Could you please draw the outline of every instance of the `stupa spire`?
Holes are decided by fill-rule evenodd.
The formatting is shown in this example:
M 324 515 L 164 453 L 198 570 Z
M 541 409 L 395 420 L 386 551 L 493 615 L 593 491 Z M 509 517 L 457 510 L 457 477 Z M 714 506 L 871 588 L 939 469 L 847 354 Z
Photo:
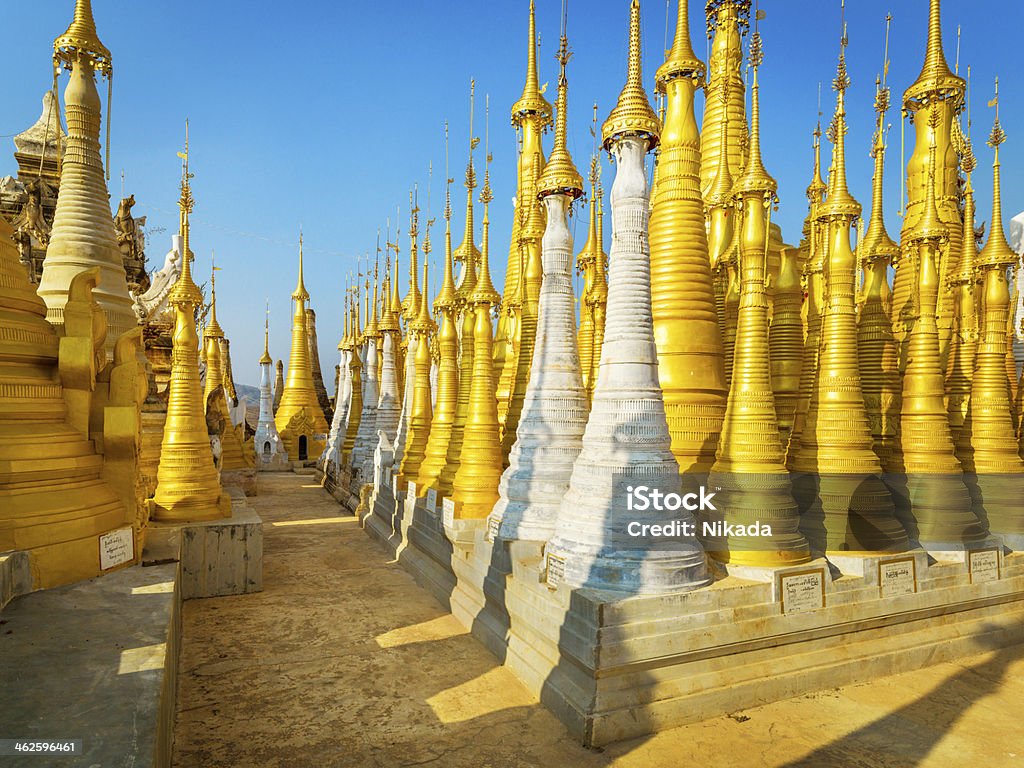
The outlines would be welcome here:
M 798 452 L 792 467 L 818 482 L 795 481 L 795 495 L 802 511 L 801 528 L 813 552 L 902 550 L 908 546 L 905 533 L 896 519 L 891 495 L 878 477 L 881 467 L 867 419 L 858 366 L 856 296 L 857 263 L 850 242 L 852 224 L 861 212 L 861 205 L 852 197 L 847 186 L 845 136 L 847 131 L 845 97 L 850 81 L 846 67 L 847 32 L 844 18 L 837 72 L 832 88 L 836 91 L 836 107 L 829 133 L 834 145 L 833 172 L 827 198 L 819 210 L 827 231 L 828 253 L 825 275 L 825 305 L 815 393 L 810 400 Z
M 541 136 L 551 123 L 552 109 L 537 86 L 537 41 L 534 2 L 530 0 L 529 7 L 527 75 L 523 96 L 512 106 L 512 124 L 516 129 L 519 149 L 512 225 L 503 290 L 505 294 L 498 320 L 494 347 L 499 421 L 504 435 L 503 456 L 511 449 L 529 371 L 530 359 L 523 359 L 532 348 L 536 317 L 536 306 L 522 297 L 535 286 L 539 294 L 540 250 L 539 240 L 543 232 L 543 208 L 536 197 L 536 183 L 545 163 Z
M 881 76 L 877 78 L 874 106 L 876 113 L 876 126 L 871 152 L 874 162 L 872 182 L 872 208 L 867 229 L 857 246 L 857 256 L 864 273 L 863 299 L 858 324 L 858 357 L 865 408 L 872 434 L 874 449 L 885 472 L 899 471 L 897 431 L 900 392 L 898 362 L 898 353 L 886 304 L 889 295 L 888 268 L 900 259 L 900 247 L 888 235 L 884 221 L 884 164 L 886 148 L 886 132 L 885 117 L 890 104 L 890 91 L 886 84 L 888 65 L 888 38 L 892 16 L 887 14 L 885 52 Z
M 512 107 L 512 120 L 514 125 L 520 125 L 527 119 L 534 116 L 539 117 L 541 128 L 550 124 L 552 109 L 551 104 L 543 97 L 543 91 L 540 86 L 537 62 L 537 39 L 534 0 L 530 0 L 529 7 L 528 40 L 527 65 L 525 84 L 521 97 Z
M 174 346 L 167 404 L 168 417 L 164 428 L 155 493 L 149 504 L 153 520 L 177 522 L 212 519 L 230 516 L 230 498 L 222 492 L 218 472 L 214 463 L 206 422 L 203 393 L 199 377 L 198 356 L 199 338 L 196 332 L 195 313 L 203 299 L 192 278 L 188 245 L 188 220 L 194 204 L 190 186 L 191 175 L 188 165 L 188 146 L 186 137 L 186 150 L 182 154 L 182 177 L 179 204 L 183 233 L 182 269 L 177 282 L 167 298 L 175 313 Z
M 329 428 L 324 412 L 319 403 L 314 382 L 309 339 L 309 316 L 305 308 L 310 296 L 304 284 L 304 253 L 303 234 L 300 228 L 298 255 L 298 279 L 296 288 L 292 295 L 294 306 L 289 363 L 285 387 L 275 418 L 276 424 L 288 455 L 295 461 L 304 461 L 322 453 Z
M 410 248 L 410 258 L 409 287 L 407 295 L 401 304 L 402 314 L 407 323 L 414 321 L 419 313 L 419 308 L 421 300 L 418 284 L 419 221 L 418 186 L 410 193 L 410 224 L 409 228 Z
M 998 119 L 998 78 L 994 103 L 996 109 L 994 123 L 988 142 L 993 149 L 993 194 L 992 229 L 979 261 L 984 283 L 983 340 L 978 349 L 967 419 L 960 442 L 969 442 L 964 463 L 970 482 L 976 485 L 972 492 L 976 513 L 989 524 L 989 528 L 1012 548 L 1024 544 L 1024 524 L 1019 513 L 1020 490 L 1024 464 L 1018 454 L 1015 432 L 1016 426 L 1011 404 L 1005 362 L 1007 352 L 1006 329 L 1012 305 L 1007 271 L 1018 264 L 1018 258 L 1006 242 L 1002 219 L 999 150 L 1006 137 Z M 973 238 L 973 203 L 971 199 L 965 220 L 965 240 Z
M 473 313 L 475 318 L 472 380 L 469 395 L 469 404 L 463 436 L 463 449 L 458 468 L 453 480 L 451 497 L 456 505 L 454 518 L 480 519 L 488 516 L 498 498 L 498 484 L 502 471 L 502 457 L 494 378 L 491 311 L 500 298 L 491 281 L 489 265 L 489 205 L 493 197 L 489 176 L 489 167 L 492 157 L 489 151 L 489 96 L 485 101 L 485 175 L 479 201 L 484 205 L 481 268 L 474 289 L 468 298 L 467 314 Z
M 589 211 L 589 224 L 587 240 L 577 257 L 576 262 L 577 273 L 583 275 L 583 286 L 578 300 L 580 321 L 576 336 L 584 387 L 590 392 L 590 382 L 596 363 L 594 352 L 594 313 L 590 302 L 594 285 L 596 268 L 599 262 L 603 262 L 603 249 L 598 237 L 597 222 L 598 201 L 597 196 L 597 179 L 599 160 L 596 150 L 591 157 L 589 175 L 590 186 Z M 594 116 L 594 131 L 597 126 L 597 111 L 595 103 Z
M 475 100 L 475 80 L 471 80 L 470 99 L 470 118 L 469 161 L 467 165 L 465 185 L 467 189 L 466 218 L 466 229 L 463 242 L 455 252 L 455 260 L 464 262 L 457 289 L 456 315 L 460 320 L 459 386 L 457 407 L 448 449 L 447 463 L 439 478 L 439 493 L 443 496 L 450 495 L 454 478 L 461 462 L 464 433 L 472 403 L 471 396 L 474 375 L 475 335 L 475 313 L 471 297 L 477 282 L 477 268 L 481 255 L 473 240 L 473 190 L 477 186 L 472 153 L 481 140 L 473 135 Z
M 692 77 L 698 87 L 702 85 L 706 67 L 693 50 L 692 46 L 688 13 L 689 0 L 679 0 L 678 4 L 675 30 L 672 47 L 667 51 L 666 60 L 658 70 L 656 74 L 656 81 L 659 92 L 664 92 L 665 83 L 676 77 Z
M 265 341 L 263 354 L 259 361 L 261 374 L 260 381 L 260 398 L 258 420 L 253 442 L 257 467 L 269 469 L 272 464 L 281 469 L 287 460 L 274 420 L 272 387 L 274 362 L 269 352 L 269 321 L 270 311 L 268 298 L 265 310 Z
M 602 350 L 601 367 L 579 453 L 558 510 L 554 534 L 544 549 L 549 585 L 558 579 L 570 588 L 588 588 L 642 594 L 682 591 L 707 583 L 704 555 L 695 541 L 675 540 L 671 551 L 637 542 L 614 542 L 612 531 L 621 530 L 628 518 L 642 524 L 650 513 L 626 511 L 626 501 L 635 481 L 668 493 L 680 492 L 679 466 L 670 450 L 670 437 L 657 370 L 657 353 L 651 316 L 650 257 L 648 242 L 649 192 L 644 168 L 646 153 L 658 142 L 661 128 L 640 81 L 640 0 L 633 0 L 630 7 L 629 62 L 626 85 L 602 132 L 604 146 L 614 154 L 616 174 L 611 197 L 616 231 L 612 240 L 606 342 Z M 569 269 L 564 216 L 550 216 L 544 241 L 563 246 L 556 251 L 564 274 Z M 545 200 L 550 212 L 559 200 L 564 211 L 566 195 L 549 195 Z M 634 440 L 637 433 L 644 434 L 642 447 Z M 572 330 L 562 334 L 571 344 Z
M 211 256 L 211 287 L 210 320 L 203 331 L 203 342 L 206 352 L 206 374 L 204 392 L 204 407 L 208 407 L 210 395 L 219 387 L 223 385 L 224 377 L 224 364 L 221 343 L 224 338 L 224 334 L 216 315 L 216 292 L 215 279 L 218 268 L 215 264 L 215 259 Z
M 461 299 L 465 300 L 472 291 L 476 281 L 476 272 L 480 257 L 480 252 L 474 241 L 475 233 L 474 206 L 473 198 L 477 183 L 474 161 L 474 151 L 480 140 L 473 135 L 475 96 L 475 80 L 471 80 L 470 94 L 469 149 L 464 184 L 467 191 L 463 240 L 460 246 L 454 252 L 454 261 L 463 263 L 463 269 L 459 279 L 458 292 Z
M 938 111 L 930 111 L 928 117 L 929 159 L 925 201 L 917 225 L 907 233 L 909 246 L 916 251 L 916 276 L 913 323 L 906 342 L 906 368 L 903 379 L 900 427 L 903 463 L 908 477 L 905 496 L 900 502 L 913 514 L 909 532 L 912 541 L 940 549 L 960 548 L 987 536 L 986 526 L 974 515 L 970 494 L 964 483 L 961 466 L 955 455 L 944 395 L 944 371 L 940 358 L 938 326 L 936 321 L 939 286 L 938 261 L 941 247 L 948 237 L 936 210 L 934 177 L 936 173 L 936 131 L 943 119 Z M 1002 350 L 1005 355 L 1005 335 Z
M 640 7 L 639 0 L 631 0 L 630 9 L 629 48 L 626 83 L 620 93 L 617 103 L 602 126 L 602 138 L 605 149 L 609 149 L 615 137 L 629 135 L 641 136 L 647 139 L 649 150 L 657 146 L 661 131 L 661 122 L 651 106 L 642 82 Z
M 993 192 L 992 223 L 989 237 L 980 255 L 979 263 L 984 266 L 994 265 L 1007 266 L 1017 264 L 1018 258 L 1007 241 L 1003 221 L 1001 201 L 1001 165 L 999 159 L 999 149 L 1006 139 L 1006 134 L 1002 127 L 999 119 L 998 88 L 998 77 L 995 81 L 995 96 L 993 100 L 995 108 L 994 123 L 987 142 L 993 150 Z
M 682 472 L 706 472 L 714 461 L 716 437 L 724 417 L 727 393 L 722 334 L 718 326 L 700 186 L 700 137 L 695 116 L 695 93 L 703 83 L 705 67 L 693 52 L 690 37 L 687 0 L 679 0 L 674 42 L 656 76 L 657 91 L 665 96 L 664 122 L 657 162 L 658 183 L 654 186 L 650 227 L 652 312 L 658 355 L 659 380 L 664 394 L 674 454 Z M 727 166 L 722 180 L 731 188 Z
M 556 142 L 547 167 L 539 182 L 539 193 L 547 211 L 545 232 L 542 240 L 543 280 L 540 293 L 537 339 L 514 444 L 509 455 L 509 464 L 498 485 L 498 499 L 487 525 L 502 538 L 544 541 L 552 535 L 562 496 L 567 492 L 574 462 L 580 451 L 588 406 L 577 347 L 572 282 L 572 236 L 566 219 L 572 202 L 583 194 L 583 184 L 565 144 L 567 121 L 567 87 L 566 66 L 571 57 L 565 27 L 567 20 L 563 1 L 563 25 L 558 57 L 560 65 Z M 601 253 L 593 211 L 597 201 L 592 201 L 591 243 L 581 256 L 586 260 L 586 269 L 592 272 Z M 591 166 L 591 185 L 597 184 L 596 161 Z M 581 318 L 586 318 L 589 308 L 581 306 Z
M 436 327 L 429 310 L 429 259 L 428 250 L 425 242 L 425 257 L 423 267 L 423 290 L 418 307 L 418 314 L 409 325 L 409 348 L 407 354 L 413 356 L 414 378 L 407 420 L 407 433 L 404 450 L 400 465 L 398 481 L 402 484 L 417 480 L 419 470 L 425 457 L 426 448 L 431 434 L 431 425 L 433 413 L 430 378 L 431 361 L 430 346 L 430 335 Z M 429 222 L 428 218 L 428 240 L 429 236 Z
M 268 299 L 265 312 L 265 343 L 263 353 L 259 361 L 261 365 L 266 364 L 273 365 L 273 360 L 270 355 L 269 350 L 269 318 L 270 312 Z M 346 334 L 347 336 L 348 323 L 347 316 L 345 319 L 345 326 Z M 347 300 L 345 306 L 347 312 Z
M 452 181 L 448 171 L 448 126 L 445 122 L 445 138 L 446 156 L 445 160 L 446 200 L 444 213 L 445 223 L 445 251 L 443 281 L 434 303 L 435 310 L 441 312 L 441 323 L 437 338 L 439 354 L 437 381 L 437 393 L 432 415 L 429 438 L 417 478 L 418 495 L 425 495 L 430 487 L 440 491 L 440 477 L 447 464 L 448 449 L 456 416 L 459 392 L 458 335 L 456 328 L 456 295 L 453 277 L 453 257 L 451 239 L 451 203 L 450 188 Z
M 955 133 L 953 123 L 964 105 L 965 81 L 950 71 L 943 52 L 941 25 L 940 0 L 929 0 L 927 44 L 921 72 L 917 80 L 903 93 L 903 113 L 909 117 L 915 129 L 914 149 L 906 165 L 906 200 L 900 200 L 904 212 L 901 243 L 907 252 L 925 230 L 921 228 L 922 218 L 929 217 L 926 228 L 941 228 L 949 244 L 938 257 L 937 269 L 941 285 L 937 303 L 940 364 L 945 371 L 953 319 L 953 292 L 946 290 L 946 283 L 955 271 L 963 234 L 958 170 L 952 140 Z M 917 262 L 898 263 L 893 288 L 892 314 L 895 337 L 903 343 L 907 339 L 918 314 L 915 290 Z M 933 137 L 937 144 L 937 163 L 933 177 L 929 171 L 929 147 Z M 934 211 L 926 201 L 926 186 L 931 178 L 934 188 Z M 901 344 L 901 368 L 906 366 L 906 343 Z M 932 123 L 934 114 L 939 122 Z
M 759 70 L 763 57 L 760 35 L 756 30 L 750 45 L 750 62 L 753 69 L 751 147 L 746 170 L 737 181 L 735 203 L 740 224 L 735 233 L 739 244 L 738 265 L 740 291 L 737 314 L 732 381 L 716 456 L 707 484 L 721 486 L 725 500 L 720 513 L 711 513 L 710 519 L 722 519 L 742 526 L 759 519 L 765 508 L 774 510 L 770 536 L 758 541 L 726 534 L 703 539 L 709 554 L 720 561 L 744 565 L 769 566 L 804 562 L 809 559 L 807 544 L 798 529 L 799 517 L 785 466 L 772 387 L 769 358 L 768 307 L 765 282 L 771 205 L 776 201 L 776 183 L 760 163 Z
M 705 8 L 708 35 L 713 37 L 707 66 L 710 74 L 705 92 L 705 105 L 701 134 L 701 189 L 705 199 L 715 179 L 721 141 L 725 133 L 729 134 L 728 164 L 733 178 L 739 175 L 742 163 L 742 138 L 746 128 L 744 96 L 745 92 L 744 80 L 740 73 L 743 58 L 741 37 L 746 31 L 751 4 L 750 0 L 710 0 Z
M 94 267 L 100 268 L 100 280 L 92 295 L 105 314 L 108 328 L 105 345 L 108 358 L 112 357 L 114 346 L 120 336 L 138 324 L 111 215 L 100 141 L 102 107 L 94 76 L 97 71 L 108 79 L 107 111 L 108 147 L 106 166 L 109 166 L 109 111 L 112 82 L 111 52 L 99 41 L 89 0 L 77 0 L 73 19 L 66 32 L 54 40 L 54 83 L 62 68 L 71 71 L 65 94 L 65 109 L 68 131 L 61 169 L 60 189 L 38 290 L 48 309 L 48 320 L 60 330 L 64 323 L 64 309 L 72 280 L 81 272 Z

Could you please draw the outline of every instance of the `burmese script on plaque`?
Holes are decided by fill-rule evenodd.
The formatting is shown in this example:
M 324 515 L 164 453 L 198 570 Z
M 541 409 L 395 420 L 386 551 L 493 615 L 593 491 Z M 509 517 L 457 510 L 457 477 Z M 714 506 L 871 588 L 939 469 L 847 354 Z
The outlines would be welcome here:
M 916 593 L 916 566 L 913 558 L 883 561 L 879 565 L 879 583 L 882 598 Z
M 782 607 L 785 614 L 791 614 L 809 612 L 822 609 L 824 605 L 824 569 L 816 569 L 812 571 L 781 576 Z
M 100 558 L 101 570 L 107 570 L 132 560 L 134 556 L 134 541 L 133 530 L 130 526 L 101 535 L 99 540 L 100 550 Z
M 972 551 L 969 554 L 969 562 L 971 578 L 971 583 L 981 583 L 999 580 L 999 563 L 997 550 L 993 549 Z

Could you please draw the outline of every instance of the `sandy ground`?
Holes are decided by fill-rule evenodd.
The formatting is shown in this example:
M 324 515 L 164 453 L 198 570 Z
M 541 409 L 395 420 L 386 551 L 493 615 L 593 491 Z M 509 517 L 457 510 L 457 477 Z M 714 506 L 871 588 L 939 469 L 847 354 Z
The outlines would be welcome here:
M 260 476 L 260 496 L 249 500 L 264 520 L 264 592 L 255 595 L 189 601 L 185 604 L 174 765 L 180 768 L 227 766 L 433 766 L 437 768 L 618 767 L 783 768 L 1024 767 L 1024 647 L 1018 646 L 865 684 L 811 694 L 592 751 L 578 745 L 551 714 L 360 528 L 310 476 L 276 474 Z

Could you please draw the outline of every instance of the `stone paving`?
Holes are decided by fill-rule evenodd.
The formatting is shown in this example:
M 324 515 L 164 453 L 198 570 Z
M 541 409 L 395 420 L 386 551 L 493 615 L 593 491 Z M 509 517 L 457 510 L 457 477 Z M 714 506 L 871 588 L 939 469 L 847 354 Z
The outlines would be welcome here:
M 689 765 L 705 768 L 935 768 L 1024 766 L 1024 647 L 1016 646 L 869 683 L 807 695 L 593 751 L 581 748 L 543 706 L 360 528 L 309 475 L 260 474 L 260 495 L 248 500 L 264 520 L 264 592 L 253 595 L 186 601 L 174 754 L 177 768 L 348 766 L 432 766 L 438 768 L 597 768 L 666 768 Z

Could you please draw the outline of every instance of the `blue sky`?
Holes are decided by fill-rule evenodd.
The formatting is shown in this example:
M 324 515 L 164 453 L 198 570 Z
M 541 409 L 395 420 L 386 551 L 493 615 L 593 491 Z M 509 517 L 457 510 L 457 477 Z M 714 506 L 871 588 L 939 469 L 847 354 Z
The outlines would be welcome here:
M 265 297 L 271 304 L 271 354 L 288 362 L 290 295 L 295 283 L 299 224 L 305 232 L 306 280 L 316 312 L 324 376 L 332 388 L 345 276 L 360 254 L 374 251 L 377 229 L 401 207 L 403 274 L 407 265 L 408 192 L 416 181 L 425 212 L 428 161 L 433 161 L 432 210 L 436 261 L 443 245 L 444 120 L 450 121 L 454 243 L 461 242 L 465 193 L 462 183 L 467 155 L 470 77 L 477 79 L 476 135 L 484 139 L 484 94 L 490 94 L 492 167 L 491 246 L 499 289 L 507 254 L 515 180 L 515 138 L 508 111 L 521 92 L 525 68 L 528 0 L 365 3 L 346 0 L 308 0 L 302 4 L 229 0 L 92 0 L 100 37 L 115 57 L 110 192 L 119 199 L 123 169 L 126 193 L 133 193 L 154 234 L 148 252 L 150 268 L 159 268 L 177 222 L 176 205 L 185 117 L 191 122 L 195 209 L 192 242 L 200 275 L 208 274 L 211 250 L 224 270 L 218 276 L 218 317 L 232 342 L 233 369 L 239 383 L 257 383 Z M 840 29 L 838 0 L 765 0 L 762 118 L 765 166 L 779 180 L 780 210 L 775 216 L 789 242 L 798 241 L 811 165 L 810 134 L 816 118 L 819 80 L 826 123 L 835 100 L 828 84 L 834 76 Z M 1024 209 L 1024 75 L 1016 59 L 1024 13 L 1018 2 L 947 0 L 943 5 L 943 32 L 950 67 L 955 59 L 957 25 L 961 25 L 961 75 L 970 63 L 979 220 L 989 219 L 991 206 L 991 150 L 983 143 L 991 127 L 992 78 L 1000 76 L 1001 118 L 1010 140 L 1002 147 L 1004 217 Z M 885 14 L 893 12 L 889 79 L 896 105 L 921 68 L 927 29 L 928 0 L 849 0 L 847 11 L 851 89 L 847 98 L 849 179 L 852 193 L 869 210 L 874 80 L 882 65 Z M 590 121 L 595 100 L 603 121 L 624 82 L 628 25 L 628 0 L 569 0 L 568 33 L 574 56 L 568 68 L 570 151 L 585 174 L 591 151 Z M 27 128 L 39 115 L 41 94 L 50 84 L 51 41 L 67 27 L 74 0 L 48 0 L 38 3 L 2 3 L 0 25 L 5 30 L 6 77 L 0 81 L 0 138 Z M 561 0 L 537 0 L 541 75 L 553 103 Z M 644 77 L 649 86 L 663 57 L 667 12 L 663 0 L 643 1 Z M 885 195 L 890 234 L 899 233 L 899 112 L 893 108 Z M 703 3 L 691 0 L 690 15 L 695 49 L 704 57 Z M 0 175 L 16 172 L 12 142 L 2 138 Z M 577 250 L 586 236 L 585 217 L 576 228 Z M 675 0 L 671 0 L 670 25 L 674 29 Z M 476 167 L 482 181 L 482 150 Z M 605 161 L 606 187 L 612 171 Z

